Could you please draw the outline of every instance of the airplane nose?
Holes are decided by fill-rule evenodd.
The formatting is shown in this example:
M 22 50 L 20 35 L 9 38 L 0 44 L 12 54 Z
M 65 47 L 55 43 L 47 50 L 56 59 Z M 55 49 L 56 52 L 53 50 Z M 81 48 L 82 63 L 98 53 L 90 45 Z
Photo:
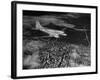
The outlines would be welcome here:
M 68 35 L 64 33 L 63 35 L 66 36 Z

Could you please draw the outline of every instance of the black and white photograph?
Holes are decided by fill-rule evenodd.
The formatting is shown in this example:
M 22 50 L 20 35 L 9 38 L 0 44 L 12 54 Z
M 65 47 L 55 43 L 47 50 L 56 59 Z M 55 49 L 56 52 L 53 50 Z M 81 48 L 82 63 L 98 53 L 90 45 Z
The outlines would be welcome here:
M 91 51 L 90 53 L 91 47 L 91 39 L 90 41 L 91 33 L 91 19 L 90 14 L 80 13 L 67 13 L 69 12 L 63 13 L 51 12 L 33 11 L 23 11 L 23 69 L 34 69 L 53 68 L 59 68 L 64 67 L 62 68 L 74 67 L 78 67 L 91 66 Z
M 13 30 L 16 35 L 16 40 L 14 41 L 17 45 L 15 50 L 15 48 L 13 49 L 17 52 L 13 53 L 12 52 L 12 57 L 14 57 L 12 62 L 14 63 L 12 73 L 16 74 L 12 76 L 16 77 L 34 77 L 43 76 L 45 77 L 51 75 L 63 75 L 83 74 L 96 73 L 97 68 L 96 67 L 96 58 L 97 54 L 96 49 L 96 27 L 97 29 L 96 22 L 96 7 L 94 6 L 78 6 L 68 5 L 64 6 L 59 4 L 51 4 L 53 5 L 48 4 L 36 3 L 31 3 L 30 1 L 30 4 L 26 2 L 26 3 L 15 2 L 14 1 L 13 6 L 17 6 L 16 7 L 12 9 L 14 15 L 13 19 L 15 22 L 13 20 L 13 27 L 15 26 L 16 30 L 13 28 L 15 30 Z M 15 54 L 17 55 L 15 57 L 14 53 Z

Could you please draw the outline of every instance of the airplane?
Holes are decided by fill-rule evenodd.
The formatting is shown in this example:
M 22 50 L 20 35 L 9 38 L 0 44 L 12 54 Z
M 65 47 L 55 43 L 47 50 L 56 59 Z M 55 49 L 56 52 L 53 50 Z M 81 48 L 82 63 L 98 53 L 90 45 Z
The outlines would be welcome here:
M 46 28 L 42 27 L 42 26 L 38 20 L 36 20 L 36 26 L 35 24 L 36 28 L 34 29 L 42 31 L 49 34 L 49 37 L 52 37 L 59 38 L 59 35 L 66 36 L 68 35 L 63 32 L 65 31 L 55 30 Z

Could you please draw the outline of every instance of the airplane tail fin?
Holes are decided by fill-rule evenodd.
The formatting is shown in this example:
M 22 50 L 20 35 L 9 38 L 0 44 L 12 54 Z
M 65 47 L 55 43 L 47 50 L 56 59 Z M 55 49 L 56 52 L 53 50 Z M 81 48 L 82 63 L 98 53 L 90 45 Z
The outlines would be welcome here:
M 36 20 L 36 29 L 42 29 L 43 28 L 38 20 Z

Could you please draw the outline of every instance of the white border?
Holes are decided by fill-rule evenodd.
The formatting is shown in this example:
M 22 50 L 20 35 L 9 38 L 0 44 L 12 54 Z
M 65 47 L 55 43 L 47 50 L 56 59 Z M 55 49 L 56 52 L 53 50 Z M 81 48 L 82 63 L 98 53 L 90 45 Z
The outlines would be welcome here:
M 33 5 L 21 4 L 17 4 L 17 75 L 18 77 L 23 76 L 32 76 L 43 75 L 58 74 L 62 74 L 66 73 L 64 74 L 72 73 L 76 73 L 91 72 L 95 72 L 96 62 L 95 64 L 96 60 L 95 62 L 96 58 L 95 60 L 96 56 L 96 52 L 95 54 L 96 51 L 95 46 L 96 48 L 95 42 L 96 44 L 96 38 L 95 34 L 96 34 L 95 30 L 96 32 L 95 28 L 96 30 L 95 24 L 96 26 L 95 20 L 96 22 L 95 18 L 96 20 L 95 16 L 96 17 L 95 15 L 96 11 L 95 9 L 86 8 L 82 8 L 68 7 L 51 6 L 43 5 Z M 43 11 L 52 11 L 56 12 L 54 11 L 63 12 L 70 12 L 85 13 L 91 13 L 91 36 L 92 34 L 91 39 L 91 47 L 92 45 L 91 50 L 91 66 L 89 67 L 80 67 L 80 68 L 78 67 L 74 68 L 76 67 L 72 68 L 61 68 L 57 69 L 59 68 L 53 69 L 39 69 L 33 70 L 35 69 L 29 70 L 23 70 L 22 67 L 22 36 L 23 38 L 22 33 L 22 10 L 35 10 L 40 11 L 38 10 Z

